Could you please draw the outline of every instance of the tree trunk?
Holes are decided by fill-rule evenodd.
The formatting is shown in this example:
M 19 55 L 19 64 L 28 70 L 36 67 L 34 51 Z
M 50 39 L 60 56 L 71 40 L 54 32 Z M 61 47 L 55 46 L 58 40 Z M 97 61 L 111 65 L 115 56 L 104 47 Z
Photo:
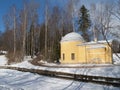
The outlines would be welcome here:
M 48 7 L 46 2 L 46 8 L 45 17 L 46 15 L 45 24 L 45 60 L 47 60 L 47 35 L 48 29 L 47 31 L 48 27 Z
M 13 7 L 14 13 L 14 54 L 13 54 L 15 58 L 16 48 L 16 11 L 15 7 Z
M 24 58 L 25 54 L 25 49 L 26 37 L 26 29 L 27 21 L 27 17 L 26 6 L 24 6 L 24 16 L 23 29 L 23 36 L 22 49 L 22 58 Z

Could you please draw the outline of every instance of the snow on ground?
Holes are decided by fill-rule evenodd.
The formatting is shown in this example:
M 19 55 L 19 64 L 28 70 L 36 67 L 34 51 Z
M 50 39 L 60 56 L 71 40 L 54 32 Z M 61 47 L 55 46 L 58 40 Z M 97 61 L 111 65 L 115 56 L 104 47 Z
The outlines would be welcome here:
M 120 78 L 120 66 L 113 66 L 115 65 L 108 67 L 103 67 L 89 68 L 54 68 L 50 67 L 52 68 L 49 67 L 35 66 L 31 64 L 26 61 L 23 62 L 23 63 L 12 65 L 10 66 L 22 67 L 23 68 L 27 68 L 32 69 L 30 68 L 35 69 L 48 70 L 52 71 L 63 72 L 74 73 L 87 75 L 102 76 L 111 77 Z
M 5 51 L 0 50 L 0 54 L 7 54 L 9 52 Z
M 73 81 L 69 80 L 65 80 L 56 78 L 52 78 L 36 74 L 34 74 L 27 72 L 21 72 L 13 70 L 4 69 L 0 69 L 0 90 L 120 90 L 120 88 L 116 88 L 111 86 L 100 85 L 96 84 L 88 83 Z M 51 71 L 64 72 L 75 73 L 88 75 L 112 77 L 120 78 L 120 66 L 118 65 L 113 65 L 109 67 L 105 67 L 87 68 L 68 68 L 54 68 L 38 66 L 35 66 L 28 62 L 28 61 L 32 59 L 29 57 L 25 57 L 23 62 L 16 64 L 11 65 L 11 66 L 22 67 L 32 69 L 30 68 L 34 69 L 51 70 Z M 5 55 L 0 55 L 0 65 L 5 65 L 7 62 L 7 57 L 6 59 Z M 96 65 L 91 64 L 87 64 L 86 66 L 94 66 Z M 84 65 L 80 64 L 75 64 L 77 65 L 84 66 Z M 49 64 L 48 62 L 48 65 L 56 65 L 54 64 Z M 70 66 L 76 66 L 74 65 L 67 65 Z M 104 63 L 103 66 L 105 65 Z
M 120 53 L 119 54 L 116 53 L 116 54 L 113 54 L 113 61 L 114 61 L 114 64 L 120 64 L 120 60 L 119 57 L 120 57 Z M 116 55 L 117 54 L 117 55 Z
M 52 68 L 49 67 L 35 66 L 28 62 L 28 61 L 32 59 L 29 57 L 25 57 L 25 60 L 22 62 L 17 64 L 13 64 L 9 66 L 18 67 L 24 68 L 35 69 L 48 70 L 52 71 L 63 72 L 74 73 L 87 75 L 102 76 L 111 77 L 120 78 L 120 65 L 112 65 L 108 67 L 104 67 L 106 65 L 104 64 L 103 63 L 103 67 L 90 68 L 82 67 L 84 68 L 54 68 L 50 67 Z M 7 60 L 3 54 L 1 57 L 0 55 L 0 64 L 1 62 L 0 66 L 1 65 L 5 64 Z M 84 65 L 80 64 L 76 64 L 77 67 L 78 66 L 93 66 L 93 67 L 97 65 L 91 64 L 86 64 L 88 65 L 82 64 Z M 46 64 L 50 66 L 54 65 L 56 64 L 48 64 L 50 63 Z M 76 65 L 70 65 L 73 66 L 75 66 Z M 106 66 L 109 65 L 108 63 Z M 4 63 L 3 61 L 4 59 Z M 69 65 L 67 65 L 69 66 L 71 66 Z M 99 66 L 98 64 L 97 66 Z
M 97 64 L 98 65 L 92 64 L 77 64 L 67 65 L 70 66 L 94 66 L 92 67 L 96 66 L 100 66 L 101 65 L 101 66 L 102 67 L 90 68 L 85 68 L 87 67 L 79 68 L 54 68 L 50 67 L 52 68 L 49 67 L 35 66 L 28 62 L 29 61 L 24 61 L 24 62 L 12 65 L 10 66 L 13 66 L 27 68 L 32 69 L 30 68 L 35 69 L 48 70 L 52 71 L 63 72 L 74 73 L 87 75 L 102 76 L 111 77 L 120 78 L 120 65 L 114 65 L 108 66 L 109 65 L 111 64 Z M 52 64 L 48 63 L 46 65 L 52 66 L 56 66 L 56 64 Z M 104 67 L 105 65 L 107 66 L 109 67 Z M 119 61 L 118 59 L 118 61 L 117 64 Z M 60 65 L 63 66 L 65 65 Z M 103 65 L 103 68 L 102 66 Z
M 0 66 L 7 64 L 7 57 L 6 59 L 5 55 L 0 55 Z
M 4 69 L 0 69 L 0 90 L 120 90 L 120 88 L 110 86 L 102 85 L 95 84 L 89 83 L 80 82 L 76 81 L 61 79 L 43 76 L 42 75 L 34 74 L 27 72 L 21 72 L 13 70 Z

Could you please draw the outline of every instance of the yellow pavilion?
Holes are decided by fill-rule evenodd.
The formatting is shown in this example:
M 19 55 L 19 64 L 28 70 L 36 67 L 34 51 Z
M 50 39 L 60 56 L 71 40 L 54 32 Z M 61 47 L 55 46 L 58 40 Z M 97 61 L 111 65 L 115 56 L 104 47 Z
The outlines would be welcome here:
M 61 46 L 61 60 L 60 62 L 64 64 L 112 64 L 112 51 L 110 47 L 108 45 L 106 41 L 101 41 L 85 42 L 85 41 L 82 36 L 78 33 L 74 32 L 72 32 L 67 34 L 63 37 L 62 38 L 60 42 Z

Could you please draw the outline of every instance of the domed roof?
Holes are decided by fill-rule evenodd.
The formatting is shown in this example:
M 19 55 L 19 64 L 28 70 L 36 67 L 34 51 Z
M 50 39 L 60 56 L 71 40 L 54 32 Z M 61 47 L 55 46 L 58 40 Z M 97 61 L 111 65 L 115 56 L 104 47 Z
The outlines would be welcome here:
M 67 34 L 63 37 L 62 38 L 61 42 L 70 41 L 79 41 L 84 42 L 84 40 L 82 36 L 78 33 L 74 32 L 72 32 Z

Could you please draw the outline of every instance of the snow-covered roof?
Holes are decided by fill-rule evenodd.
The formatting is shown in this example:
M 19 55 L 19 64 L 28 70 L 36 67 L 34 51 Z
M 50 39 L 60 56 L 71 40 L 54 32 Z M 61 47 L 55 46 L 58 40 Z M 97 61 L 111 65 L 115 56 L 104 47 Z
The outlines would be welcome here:
M 79 41 L 84 42 L 84 40 L 82 36 L 78 33 L 74 32 L 73 32 L 66 34 L 63 38 L 62 36 L 61 42 L 70 41 Z
M 91 49 L 95 49 L 102 48 L 106 48 L 106 46 L 104 45 L 99 44 L 95 45 L 91 45 L 90 47 L 87 48 Z
M 87 45 L 95 45 L 107 43 L 107 41 L 106 40 L 102 40 L 100 41 L 96 41 L 98 42 L 93 41 L 84 43 L 83 44 L 79 44 L 78 46 Z M 113 42 L 111 41 L 113 40 L 108 40 L 109 43 Z

